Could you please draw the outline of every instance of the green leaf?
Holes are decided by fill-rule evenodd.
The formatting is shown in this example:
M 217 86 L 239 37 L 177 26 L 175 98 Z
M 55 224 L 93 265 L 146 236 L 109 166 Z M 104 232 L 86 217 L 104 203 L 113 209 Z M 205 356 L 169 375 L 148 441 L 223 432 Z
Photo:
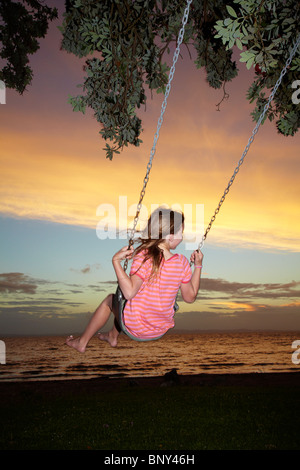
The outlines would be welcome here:
M 227 26 L 231 24 L 232 24 L 232 19 L 228 18 L 227 17 L 224 21 L 224 25 Z
M 237 18 L 237 15 L 235 11 L 231 6 L 227 5 L 226 4 L 226 8 L 228 12 L 232 17 Z
M 241 41 L 238 37 L 236 40 L 236 44 L 239 49 L 242 50 L 243 50 L 243 46 Z
M 247 61 L 246 66 L 248 70 L 249 70 L 253 64 L 255 57 L 256 56 L 253 56 Z
M 249 58 L 250 60 L 251 54 L 250 55 L 248 51 L 247 51 L 243 52 L 240 55 L 240 62 L 248 62 Z

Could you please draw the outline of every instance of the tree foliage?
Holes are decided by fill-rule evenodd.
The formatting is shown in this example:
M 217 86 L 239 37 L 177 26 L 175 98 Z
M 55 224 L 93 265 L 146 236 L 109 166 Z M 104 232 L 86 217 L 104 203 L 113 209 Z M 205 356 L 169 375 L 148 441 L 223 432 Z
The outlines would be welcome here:
M 217 21 L 216 27 L 217 33 L 216 38 L 220 38 L 228 50 L 235 46 L 241 50 L 240 61 L 246 64 L 247 70 L 254 66 L 257 77 L 253 82 L 248 91 L 247 98 L 250 102 L 256 101 L 256 106 L 252 114 L 253 120 L 257 121 L 267 101 L 266 91 L 274 86 L 299 34 L 300 4 L 291 0 L 281 1 L 241 0 L 234 0 L 234 7 L 227 6 L 229 17 L 223 20 Z M 276 125 L 279 133 L 286 135 L 295 135 L 300 125 L 300 113 L 291 98 L 291 88 L 294 81 L 299 78 L 300 64 L 299 57 L 294 56 L 292 63 L 275 96 L 267 115 L 270 121 L 277 118 Z
M 5 64 L 0 72 L 0 78 L 8 88 L 13 88 L 21 94 L 25 91 L 27 86 L 31 83 L 33 76 L 33 72 L 29 64 L 29 55 L 34 53 L 40 48 L 38 39 L 45 37 L 48 29 L 48 22 L 58 17 L 57 9 L 46 6 L 40 1 L 36 0 L 26 0 L 22 2 L 15 2 L 11 0 L 1 0 L 0 9 L 0 16 L 1 20 L 0 27 L 0 39 L 2 46 L 0 56 L 5 62 Z
M 62 48 L 80 57 L 92 55 L 86 62 L 86 78 L 83 86 L 84 94 L 70 99 L 74 110 L 85 112 L 87 106 L 93 109 L 95 117 L 103 125 L 100 132 L 104 139 L 113 143 L 106 144 L 107 156 L 111 157 L 129 143 L 137 146 L 141 143 L 140 136 L 142 129 L 141 120 L 137 115 L 137 110 L 146 103 L 146 88 L 160 92 L 164 90 L 168 80 L 168 68 L 165 62 L 165 54 L 168 54 L 171 44 L 175 44 L 179 33 L 185 0 L 176 0 L 159 2 L 152 0 L 111 0 L 104 0 L 100 2 L 77 0 L 68 5 L 62 30 L 63 34 Z M 222 1 L 205 2 L 194 0 L 191 11 L 191 19 L 187 25 L 184 41 L 186 45 L 192 43 L 197 52 L 196 67 L 206 67 L 208 83 L 216 89 L 237 75 L 236 64 L 231 60 L 232 52 L 225 47 L 219 39 L 213 37 L 215 21 L 224 16 L 225 10 Z
M 106 155 L 110 159 L 129 143 L 138 146 L 141 142 L 142 123 L 137 114 L 138 109 L 146 103 L 146 87 L 161 93 L 166 85 L 168 68 L 165 61 L 171 44 L 175 44 L 180 29 L 185 0 L 121 0 L 105 0 L 98 2 L 91 0 L 76 0 L 68 2 L 62 30 L 63 35 L 62 48 L 80 57 L 88 56 L 86 63 L 86 76 L 83 86 L 83 94 L 69 99 L 75 110 L 84 112 L 89 106 L 102 127 L 100 133 L 106 141 Z M 252 114 L 253 120 L 257 121 L 266 102 L 266 92 L 273 87 L 288 57 L 299 29 L 299 4 L 289 0 L 282 1 L 242 0 L 227 1 L 227 6 L 222 0 L 193 0 L 184 39 L 185 46 L 196 50 L 196 68 L 205 68 L 209 85 L 214 88 L 224 88 L 224 98 L 227 97 L 224 85 L 238 75 L 238 69 L 232 58 L 232 49 L 236 46 L 241 50 L 239 62 L 245 62 L 248 69 L 255 67 L 256 76 L 247 93 L 247 99 L 251 102 L 255 101 L 256 105 Z M 291 85 L 299 71 L 299 60 L 295 58 L 267 115 L 271 121 L 275 118 L 278 131 L 285 135 L 294 135 L 300 125 L 299 112 L 291 100 Z
M 106 142 L 106 157 L 111 158 L 129 144 L 137 146 L 141 144 L 142 122 L 138 114 L 140 108 L 146 106 L 147 91 L 164 92 L 168 79 L 167 57 L 176 44 L 186 0 L 66 0 L 62 27 L 62 49 L 81 58 L 86 58 L 84 82 L 80 85 L 83 93 L 69 98 L 74 111 L 84 112 L 90 107 L 100 125 L 100 133 Z M 300 4 L 290 0 L 193 0 L 183 43 L 194 58 L 196 68 L 205 68 L 207 82 L 212 88 L 224 90 L 223 100 L 217 105 L 218 111 L 222 101 L 227 97 L 226 84 L 238 76 L 237 64 L 233 59 L 233 48 L 240 51 L 239 63 L 250 71 L 255 70 L 254 79 L 247 93 L 247 99 L 256 105 L 252 113 L 253 120 L 257 121 L 270 93 L 276 82 L 299 33 Z M 38 38 L 45 36 L 50 21 L 57 17 L 57 11 L 48 7 L 40 0 L 26 0 L 22 1 L 2 0 L 0 11 L 2 18 L 0 26 L 0 39 L 3 45 L 1 56 L 7 63 L 0 73 L 0 77 L 6 84 L 22 93 L 32 81 L 32 71 L 28 65 L 28 55 L 34 53 L 39 47 Z M 278 132 L 286 136 L 295 134 L 300 126 L 299 107 L 292 102 L 292 84 L 299 78 L 300 60 L 296 55 L 265 117 L 275 121 Z

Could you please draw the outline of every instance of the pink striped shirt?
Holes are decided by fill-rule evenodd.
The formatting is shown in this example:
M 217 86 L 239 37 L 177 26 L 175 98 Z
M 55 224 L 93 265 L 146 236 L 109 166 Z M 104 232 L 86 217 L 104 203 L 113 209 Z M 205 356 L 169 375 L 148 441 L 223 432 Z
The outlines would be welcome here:
M 133 299 L 127 301 L 123 313 L 124 323 L 128 331 L 134 336 L 143 339 L 155 338 L 164 334 L 170 329 L 174 327 L 174 305 L 181 283 L 186 283 L 190 281 L 192 273 L 189 263 L 186 257 L 180 254 L 175 254 L 167 260 L 163 259 L 157 276 L 149 280 L 152 270 L 152 260 L 150 259 L 141 265 L 145 255 L 144 251 L 135 257 L 131 266 L 130 275 L 137 274 L 143 281 L 142 286 Z

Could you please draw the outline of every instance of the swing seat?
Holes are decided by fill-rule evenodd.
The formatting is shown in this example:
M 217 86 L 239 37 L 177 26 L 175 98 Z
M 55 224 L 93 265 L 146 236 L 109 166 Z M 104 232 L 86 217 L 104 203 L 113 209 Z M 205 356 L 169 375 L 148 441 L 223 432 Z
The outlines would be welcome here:
M 159 337 L 146 339 L 144 338 L 139 338 L 132 335 L 127 329 L 124 322 L 124 316 L 123 314 L 125 306 L 127 301 L 124 296 L 121 290 L 119 284 L 113 297 L 113 308 L 116 313 L 117 311 L 117 320 L 119 327 L 123 333 L 127 335 L 130 338 L 136 341 L 143 342 L 147 341 L 151 341 L 159 339 L 165 335 L 160 335 Z M 177 302 L 175 302 L 174 307 L 174 314 L 179 310 L 179 306 L 178 306 Z

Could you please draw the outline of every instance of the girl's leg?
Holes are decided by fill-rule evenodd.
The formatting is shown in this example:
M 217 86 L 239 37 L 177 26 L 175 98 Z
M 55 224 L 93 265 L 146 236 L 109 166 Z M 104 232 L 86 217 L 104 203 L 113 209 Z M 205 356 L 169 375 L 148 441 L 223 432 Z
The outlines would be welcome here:
M 81 336 L 77 338 L 73 338 L 73 336 L 69 336 L 66 341 L 66 344 L 74 348 L 80 352 L 85 352 L 87 345 L 90 340 L 96 333 L 100 329 L 105 325 L 112 311 L 112 305 L 113 295 L 111 294 L 105 298 L 96 310 L 88 324 L 84 332 Z M 116 346 L 117 342 L 117 337 L 116 333 L 120 334 L 116 331 L 118 330 L 113 328 L 111 331 L 111 335 L 112 345 Z
M 98 336 L 99 339 L 103 341 L 107 341 L 112 347 L 116 347 L 117 345 L 118 337 L 121 332 L 122 332 L 118 322 L 118 314 L 119 316 L 117 304 L 115 306 L 114 300 L 114 296 L 112 296 L 112 312 L 114 315 L 114 323 L 112 328 L 109 332 L 105 333 L 99 332 L 97 336 Z
M 109 332 L 105 333 L 103 333 L 99 332 L 97 335 L 100 340 L 107 341 L 112 347 L 116 347 L 119 334 L 120 334 L 120 330 L 118 330 L 114 321 L 114 324 L 112 328 Z

